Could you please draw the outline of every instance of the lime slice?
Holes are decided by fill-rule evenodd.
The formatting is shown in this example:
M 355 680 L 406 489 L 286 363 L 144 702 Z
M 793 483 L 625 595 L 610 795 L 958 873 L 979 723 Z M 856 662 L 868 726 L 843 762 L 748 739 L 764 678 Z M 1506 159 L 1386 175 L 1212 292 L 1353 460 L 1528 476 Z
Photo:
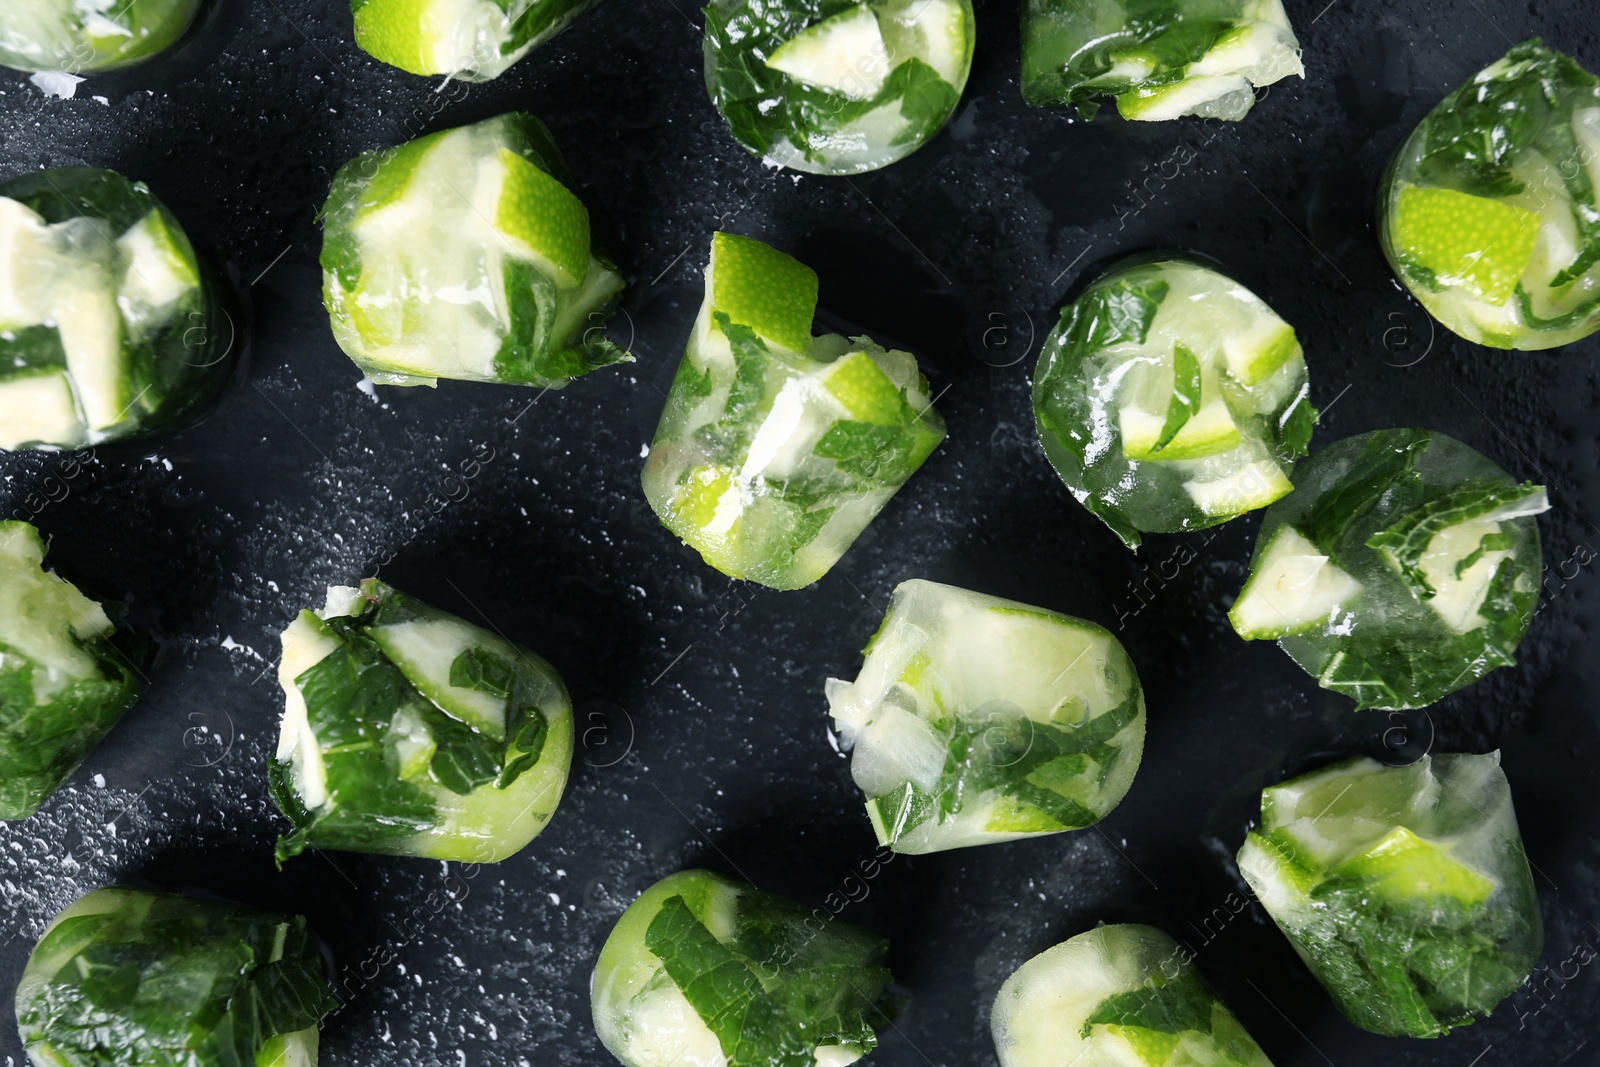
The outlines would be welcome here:
M 351 225 L 363 225 L 384 209 L 403 202 L 412 188 L 414 179 L 431 150 L 456 131 L 448 131 L 442 134 L 420 138 L 387 152 L 377 154 L 378 163 L 374 172 L 359 191 L 359 203 Z
M 107 430 L 119 423 L 139 397 L 133 396 L 130 376 L 124 373 L 127 354 L 122 343 L 122 320 L 112 292 L 88 285 L 60 294 L 56 310 L 62 346 L 68 369 L 91 430 Z
M 968 39 L 969 26 L 961 4 L 952 0 L 890 0 L 877 8 L 877 17 L 891 64 L 896 66 L 912 58 L 921 59 L 947 82 L 958 86 L 964 83 L 970 63 L 971 51 Z
M 1148 364 L 1135 369 L 1124 394 L 1126 401 L 1118 414 L 1123 453 L 1129 460 L 1146 461 L 1195 459 L 1228 451 L 1239 446 L 1243 438 L 1218 388 L 1214 374 L 1187 346 L 1177 343 L 1170 357 L 1159 364 Z
M 562 290 L 576 287 L 583 281 L 590 259 L 590 229 L 588 213 L 582 202 L 558 180 L 509 149 L 501 147 L 497 157 L 504 173 L 494 220 L 497 229 L 522 247 L 520 252 L 549 275 Z
M 1341 762 L 1262 790 L 1262 816 L 1268 829 L 1303 819 L 1319 820 L 1357 816 L 1398 822 L 1408 816 L 1419 791 L 1425 787 L 1430 768 L 1426 760 L 1400 768 L 1386 768 L 1375 760 L 1360 758 Z
M 381 61 L 418 75 L 429 75 L 454 70 L 454 57 L 447 54 L 459 20 L 470 15 L 477 4 L 472 0 L 370 0 L 354 14 L 355 39 L 361 48 Z
M 1497 883 L 1450 857 L 1444 849 L 1400 825 L 1365 852 L 1346 861 L 1334 872 L 1362 878 L 1374 893 L 1399 903 L 1419 903 L 1443 896 L 1451 898 L 1467 906 L 1483 904 L 1493 892 Z
M 1232 474 L 1216 479 L 1189 481 L 1185 488 L 1198 508 L 1206 515 L 1216 517 L 1231 517 L 1267 506 L 1292 491 L 1293 485 L 1276 463 L 1270 460 L 1261 460 L 1247 465 Z
M 1241 384 L 1249 387 L 1257 384 L 1293 359 L 1302 356 L 1302 349 L 1293 328 L 1274 314 L 1261 314 L 1244 329 L 1227 334 L 1222 341 L 1225 364 L 1229 373 Z
M 1124 456 L 1133 461 L 1164 461 L 1194 459 L 1217 454 L 1236 448 L 1243 439 L 1227 406 L 1220 396 L 1212 395 L 1164 447 L 1157 448 L 1168 416 L 1129 406 L 1121 410 L 1119 420 Z
M 1241 119 L 1254 104 L 1253 90 L 1247 78 L 1239 74 L 1188 77 L 1177 82 L 1153 88 L 1135 89 L 1116 97 L 1119 113 L 1126 119 L 1138 121 L 1165 121 L 1186 115 L 1231 120 Z
M 115 242 L 126 266 L 118 297 L 125 314 L 141 311 L 150 317 L 169 307 L 201 284 L 192 249 L 184 236 L 174 231 L 161 209 L 150 211 Z
M 1299 853 L 1291 844 L 1278 839 L 1276 835 L 1266 835 L 1252 831 L 1236 857 L 1239 870 L 1269 913 L 1274 915 L 1291 912 L 1307 899 L 1320 880 L 1319 876 L 1297 861 Z
M 1228 617 L 1237 633 L 1246 640 L 1271 639 L 1304 632 L 1327 623 L 1336 611 L 1359 595 L 1363 586 L 1319 551 L 1315 545 L 1292 527 L 1282 526 L 1263 550 Z
M 1039 808 L 1002 793 L 997 799 L 984 825 L 984 832 L 1007 833 L 1044 833 L 1061 831 L 1066 828 L 1063 824 Z
M 724 497 L 733 489 L 736 473 L 732 468 L 715 465 L 708 465 L 694 468 L 674 494 L 670 506 L 673 517 L 682 529 L 693 532 L 695 546 L 705 551 L 705 538 L 710 537 L 719 542 L 728 539 L 729 530 L 738 517 L 736 511 L 731 515 L 722 514 Z
M 42 442 L 68 447 L 84 440 L 84 428 L 78 416 L 70 384 L 64 371 L 52 369 L 41 373 L 24 373 L 0 380 L 0 449 L 16 449 L 24 445 Z
M 863 3 L 811 25 L 777 48 L 766 61 L 767 66 L 802 81 L 840 94 L 852 100 L 867 100 L 877 95 L 887 79 L 890 70 L 889 55 L 877 18 L 868 4 Z
M 1144 1027 L 1115 1024 L 1106 1024 L 1099 1028 L 1106 1034 L 1126 1041 L 1140 1061 L 1150 1067 L 1160 1067 L 1167 1063 L 1180 1041 L 1180 1034 L 1165 1033 Z
M 745 326 L 770 342 L 794 352 L 802 352 L 809 346 L 811 325 L 817 304 L 818 278 L 812 270 L 791 257 L 753 239 L 719 232 L 714 235 L 707 273 L 712 310 L 726 314 L 731 321 Z
M 1532 256 L 1540 225 L 1538 214 L 1498 201 L 1450 189 L 1407 185 L 1401 188 L 1391 224 L 1400 253 L 1434 275 L 1442 284 L 1462 283 L 1492 302 L 1502 303 L 1509 299 Z
M 907 405 L 900 389 L 866 352 L 856 352 L 835 361 L 821 377 L 822 384 L 855 420 L 882 425 L 900 425 L 908 421 Z

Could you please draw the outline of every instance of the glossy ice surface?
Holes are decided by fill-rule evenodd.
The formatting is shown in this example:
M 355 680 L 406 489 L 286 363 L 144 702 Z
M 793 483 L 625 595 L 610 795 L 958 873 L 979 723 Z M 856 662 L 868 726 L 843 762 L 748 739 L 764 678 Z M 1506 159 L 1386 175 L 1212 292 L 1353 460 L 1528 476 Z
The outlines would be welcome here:
M 0 448 L 72 448 L 183 427 L 210 405 L 229 378 L 244 343 L 242 322 L 231 310 L 232 298 L 200 259 L 175 218 L 142 183 L 132 183 L 114 172 L 84 168 L 64 168 L 31 174 L 0 186 Z
M 132 888 L 114 887 L 92 891 L 59 914 L 32 952 L 16 990 L 16 1019 L 31 1062 L 40 1067 L 317 1067 L 318 1022 L 339 1005 L 325 976 L 326 964 L 304 919 Z
M 1299 488 L 1265 515 L 1246 584 L 1229 615 L 1237 632 L 1248 639 L 1275 639 L 1321 686 L 1355 698 L 1358 708 L 1408 708 L 1428 705 L 1498 667 L 1510 665 L 1536 607 L 1542 563 L 1536 516 L 1550 508 L 1543 487 L 1517 481 L 1481 454 L 1443 434 L 1413 429 L 1377 431 L 1340 441 L 1311 457 L 1296 471 Z
M 975 17 L 970 0 L 713 0 L 706 8 L 705 60 L 707 88 L 735 138 L 751 152 L 785 166 L 821 174 L 853 174 L 882 168 L 915 150 L 942 129 L 961 96 L 972 63 Z
M 1001 1067 L 1272 1067 L 1264 1053 L 1191 965 L 1192 953 L 1152 926 L 1128 924 L 1101 926 L 1074 937 L 1028 961 L 1007 979 L 993 1005 L 991 1024 Z
M 23 819 L 35 813 L 140 696 L 139 666 L 111 641 L 116 629 L 102 606 L 43 565 L 45 546 L 39 532 L 25 521 L 0 522 L 0 819 Z
M 884 990 L 892 978 L 884 965 L 889 943 L 870 932 L 710 872 L 691 870 L 669 876 L 645 891 L 622 915 L 603 946 L 592 977 L 591 1000 L 595 1027 L 606 1049 L 628 1067 L 842 1067 L 859 1059 L 878 1044 L 874 1028 L 890 1022 Z
M 911 354 L 884 349 L 867 338 L 809 335 L 816 302 L 816 276 L 805 266 L 749 238 L 717 234 L 707 272 L 707 295 L 663 411 L 643 474 L 644 491 L 660 520 L 722 573 L 784 590 L 805 586 L 823 576 L 944 437 L 944 422 L 932 407 L 927 384 Z
M 171 46 L 184 34 L 202 7 L 203 0 L 7 0 L 0 8 L 0 64 L 28 71 L 52 70 L 80 74 L 118 69 L 144 62 Z
M 1367 757 L 1346 761 L 1263 790 L 1260 829 L 1251 832 L 1238 857 L 1240 869 L 1260 901 L 1343 1012 L 1356 1025 L 1381 1034 L 1434 1038 L 1487 1012 L 1521 985 L 1539 956 L 1544 938 L 1538 903 L 1498 753 L 1429 755 L 1406 767 L 1387 767 Z
M 921 579 L 899 585 L 855 681 L 828 680 L 827 697 L 842 747 L 852 751 L 852 777 L 867 796 L 867 811 L 880 842 L 904 853 L 922 853 L 1082 828 L 1100 820 L 1124 797 L 1140 762 L 1145 730 L 1144 696 L 1133 666 L 1117 639 L 1097 625 L 1041 609 Z
M 320 614 L 304 610 L 285 632 L 278 676 L 287 698 L 277 752 L 270 765 L 272 796 L 295 829 L 278 843 L 279 862 L 314 847 L 475 862 L 497 862 L 519 851 L 546 826 L 561 798 L 571 761 L 573 734 L 571 707 L 562 680 L 547 662 L 522 647 L 369 578 L 360 588 L 333 587 Z
M 357 43 L 374 57 L 417 75 L 444 75 L 470 82 L 485 82 L 497 77 L 532 50 L 560 32 L 601 0 L 350 0 Z
M 1123 118 L 1146 121 L 1172 119 L 1184 115 L 1231 120 L 1242 119 L 1256 102 L 1255 89 L 1291 76 L 1303 76 L 1299 45 L 1280 0 L 1023 0 L 1023 94 L 1031 105 L 1073 106 L 1092 117 L 1102 97 L 1113 97 Z
M 1380 196 L 1380 236 L 1391 265 L 1412 294 L 1445 326 L 1467 339 L 1494 348 L 1540 350 L 1568 344 L 1600 329 L 1600 81 L 1574 60 L 1533 40 L 1517 46 L 1438 104 L 1400 147 L 1390 164 Z
M 603 329 L 625 285 L 615 266 L 592 248 L 588 210 L 570 190 L 566 165 L 543 123 L 527 113 L 515 112 L 357 157 L 340 169 L 322 216 L 325 229 L 322 257 L 324 297 L 336 339 L 357 366 L 378 384 L 433 386 L 439 378 L 557 387 L 595 368 L 631 358 L 607 339 Z
M 1130 547 L 1138 547 L 1142 532 L 1175 532 L 1212 526 L 1268 504 L 1289 492 L 1292 463 L 1305 452 L 1315 420 L 1305 362 L 1295 331 L 1254 294 L 1225 275 L 1199 263 L 1171 257 L 1136 257 L 1115 265 L 1062 310 L 1060 322 L 1047 339 L 1035 373 L 1034 408 L 1038 430 L 1051 463 L 1075 496 Z

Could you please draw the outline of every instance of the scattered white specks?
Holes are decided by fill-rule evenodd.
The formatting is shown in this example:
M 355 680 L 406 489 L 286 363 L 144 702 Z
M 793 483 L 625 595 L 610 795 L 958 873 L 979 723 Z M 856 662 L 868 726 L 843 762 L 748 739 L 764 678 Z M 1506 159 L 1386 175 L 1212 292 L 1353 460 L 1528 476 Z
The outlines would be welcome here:
M 30 76 L 29 80 L 47 95 L 65 100 L 73 98 L 77 86 L 85 79 L 60 71 L 41 71 Z
M 265 662 L 263 657 L 251 647 L 236 641 L 228 634 L 221 643 L 220 647 L 228 651 L 240 651 L 259 662 Z

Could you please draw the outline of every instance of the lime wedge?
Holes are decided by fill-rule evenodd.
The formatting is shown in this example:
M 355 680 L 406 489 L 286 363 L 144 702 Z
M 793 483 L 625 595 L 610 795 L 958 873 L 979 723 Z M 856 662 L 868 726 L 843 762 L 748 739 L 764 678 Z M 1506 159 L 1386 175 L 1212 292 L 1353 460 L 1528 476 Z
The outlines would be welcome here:
M 1167 420 L 1165 412 L 1159 415 L 1133 406 L 1122 408 L 1119 420 L 1124 454 L 1128 459 L 1138 461 L 1163 461 L 1196 459 L 1225 452 L 1237 447 L 1242 441 L 1242 437 L 1222 397 L 1212 395 L 1165 446 L 1157 448 Z
M 726 532 L 717 530 L 719 506 L 727 492 L 732 488 L 735 472 L 727 467 L 709 465 L 695 468 L 674 495 L 671 506 L 674 517 L 685 526 L 700 532 L 712 531 L 720 534 Z
M 116 242 L 124 262 L 125 270 L 119 293 L 119 302 L 126 317 L 132 309 L 148 309 L 151 313 L 168 307 L 199 286 L 200 281 L 192 250 L 186 238 L 173 230 L 162 210 L 151 211 L 126 231 Z
M 80 406 L 92 430 L 107 430 L 119 423 L 139 397 L 132 395 L 131 376 L 124 372 L 128 355 L 123 346 L 122 319 L 111 291 L 87 288 L 60 294 L 57 309 L 61 343 L 66 356 L 67 370 L 75 388 Z
M 1490 301 L 1502 303 L 1510 298 L 1532 255 L 1540 226 L 1539 215 L 1505 203 L 1451 189 L 1406 185 L 1401 188 L 1391 224 L 1400 253 L 1446 284 L 1463 283 Z
M 746 326 L 770 342 L 794 352 L 802 352 L 809 346 L 811 325 L 817 304 L 818 278 L 812 270 L 791 257 L 753 239 L 719 232 L 714 235 L 707 273 L 712 310 L 726 314 L 731 321 Z
M 877 17 L 892 66 L 913 58 L 921 59 L 951 85 L 961 85 L 966 77 L 971 57 L 966 14 L 957 0 L 890 0 L 877 8 Z
M 889 55 L 879 23 L 871 7 L 863 3 L 811 25 L 777 48 L 766 61 L 767 66 L 799 80 L 840 94 L 852 100 L 865 100 L 876 96 L 886 81 L 890 70 Z
M 65 371 L 51 368 L 41 373 L 22 373 L 0 380 L 0 449 L 10 450 L 38 442 L 67 446 L 84 441 L 84 428 L 78 415 L 72 390 Z
M 377 59 L 414 74 L 429 75 L 442 72 L 437 53 L 441 42 L 449 40 L 463 4 L 458 0 L 368 0 L 354 15 L 355 38 L 359 46 Z
M 907 405 L 899 388 L 866 352 L 858 352 L 843 357 L 833 363 L 821 377 L 822 384 L 855 420 L 882 425 L 900 425 L 908 421 Z
M 1222 343 L 1225 362 L 1228 371 L 1239 383 L 1248 387 L 1258 383 L 1303 352 L 1292 326 L 1272 314 L 1261 314 L 1247 328 L 1227 334 Z
M 1002 794 L 997 799 L 984 825 L 984 832 L 1007 833 L 1030 833 L 1053 832 L 1065 829 L 1062 823 L 1035 806 Z
M 1191 481 L 1184 487 L 1196 505 L 1205 515 L 1216 517 L 1229 517 L 1267 506 L 1292 491 L 1293 485 L 1276 463 L 1270 460 L 1261 460 L 1247 465 L 1232 474 L 1213 479 Z
M 1398 768 L 1389 768 L 1369 758 L 1357 758 L 1338 763 L 1265 789 L 1262 794 L 1262 815 L 1267 828 L 1273 828 L 1303 819 L 1319 820 L 1349 817 L 1363 817 L 1397 823 L 1408 817 L 1419 793 L 1427 787 L 1432 765 L 1424 761 Z
M 1287 524 L 1275 534 L 1252 567 L 1249 577 L 1228 615 L 1236 632 L 1246 640 L 1273 639 L 1312 630 L 1329 622 L 1333 615 L 1362 592 L 1362 584 L 1336 565 L 1310 541 Z
M 359 204 L 353 218 L 353 225 L 359 225 L 383 209 L 399 203 L 405 199 L 422 164 L 432 149 L 456 131 L 448 131 L 442 134 L 424 137 L 407 143 L 387 152 L 376 153 L 376 169 L 359 191 Z
M 1234 121 L 1242 118 L 1254 104 L 1255 100 L 1250 81 L 1240 74 L 1185 77 L 1180 81 L 1147 88 L 1136 88 L 1118 95 L 1116 101 L 1119 113 L 1126 119 L 1138 121 L 1162 121 L 1190 115 Z
M 1375 893 L 1397 902 L 1422 902 L 1442 896 L 1452 898 L 1467 906 L 1483 904 L 1497 887 L 1494 881 L 1453 859 L 1439 845 L 1421 838 L 1402 826 L 1397 827 L 1365 852 L 1346 861 L 1335 872 L 1362 878 Z
M 551 277 L 561 289 L 574 288 L 583 282 L 590 260 L 590 228 L 587 210 L 579 199 L 558 180 L 509 149 L 501 147 L 497 157 L 504 173 L 494 220 L 497 230 L 522 247 L 518 250 Z

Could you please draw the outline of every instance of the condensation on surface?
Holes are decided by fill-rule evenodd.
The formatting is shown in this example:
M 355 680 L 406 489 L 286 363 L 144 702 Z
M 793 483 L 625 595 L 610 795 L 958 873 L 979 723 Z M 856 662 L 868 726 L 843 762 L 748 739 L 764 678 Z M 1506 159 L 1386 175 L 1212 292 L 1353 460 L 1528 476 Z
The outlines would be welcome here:
M 1245 899 L 1231 862 L 1263 786 L 1337 753 L 1502 748 L 1559 966 L 1600 918 L 1594 845 L 1595 671 L 1586 650 L 1596 619 L 1598 339 L 1540 358 L 1486 354 L 1435 328 L 1390 279 L 1371 232 L 1371 194 L 1391 150 L 1437 99 L 1504 50 L 1479 7 L 1513 40 L 1536 34 L 1600 67 L 1593 19 L 1580 0 L 1367 6 L 1288 5 L 1306 49 L 1307 79 L 1274 85 L 1242 124 L 1086 122 L 1020 105 L 1014 4 L 980 3 L 976 67 L 951 129 L 891 170 L 840 181 L 774 171 L 737 148 L 705 97 L 692 4 L 614 0 L 488 86 L 446 85 L 383 67 L 354 48 L 343 4 L 223 2 L 194 38 L 158 65 L 88 80 L 71 100 L 48 100 L 21 75 L 0 74 L 0 178 L 68 163 L 111 166 L 146 182 L 248 288 L 253 314 L 249 372 L 205 422 L 171 439 L 103 450 L 67 476 L 61 456 L 0 456 L 0 515 L 34 518 L 75 578 L 122 598 L 163 643 L 144 700 L 34 820 L 0 826 L 0 1054 L 20 1061 L 6 992 L 49 916 L 88 888 L 127 879 L 303 912 L 326 940 L 349 1002 L 325 1027 L 324 1063 L 590 1067 L 607 1062 L 588 1021 L 587 976 L 610 925 L 639 891 L 683 865 L 716 868 L 891 937 L 893 968 L 912 1001 L 870 1062 L 887 1067 L 992 1065 L 988 1000 L 1015 965 L 1097 922 L 1152 922 L 1195 949 L 1197 965 L 1278 1064 L 1394 1062 L 1394 1052 L 1341 1021 L 1276 932 Z M 1513 473 L 1549 485 L 1546 600 L 1515 669 L 1498 672 L 1422 715 L 1353 714 L 1271 647 L 1237 641 L 1224 614 L 1243 579 L 1256 519 L 1185 537 L 1152 537 L 1135 557 L 1073 501 L 1043 460 L 1028 400 L 1034 359 L 1064 297 L 1109 259 L 1160 244 L 1212 255 L 1298 329 L 1323 419 L 1315 443 L 1411 421 L 1467 441 Z M 577 750 L 568 794 L 548 829 L 520 855 L 492 869 L 346 854 L 307 854 L 274 871 L 270 843 L 285 826 L 265 795 L 265 760 L 276 744 L 278 632 L 326 587 L 372 574 L 539 651 L 562 671 L 575 703 Z M 720 577 L 658 526 L 638 486 L 641 459 L 696 311 L 709 234 L 719 228 L 751 234 L 798 256 L 821 274 L 822 323 L 918 353 L 951 436 L 816 587 L 782 594 Z M 639 358 L 550 392 L 445 382 L 435 390 L 366 389 L 333 342 L 319 300 L 317 211 L 336 168 L 359 152 L 520 106 L 548 121 L 633 287 L 610 331 Z M 914 576 L 949 582 L 1101 622 L 1125 643 L 1146 687 L 1150 741 L 1132 792 L 1098 829 L 918 858 L 879 856 L 846 763 L 827 743 L 823 679 L 852 676 L 896 584 Z M 1557 1061 L 1597 1033 L 1592 965 L 1518 1029 L 1519 1001 L 1459 1038 L 1407 1048 L 1411 1063 L 1461 1065 L 1491 1043 L 1519 1062 Z

